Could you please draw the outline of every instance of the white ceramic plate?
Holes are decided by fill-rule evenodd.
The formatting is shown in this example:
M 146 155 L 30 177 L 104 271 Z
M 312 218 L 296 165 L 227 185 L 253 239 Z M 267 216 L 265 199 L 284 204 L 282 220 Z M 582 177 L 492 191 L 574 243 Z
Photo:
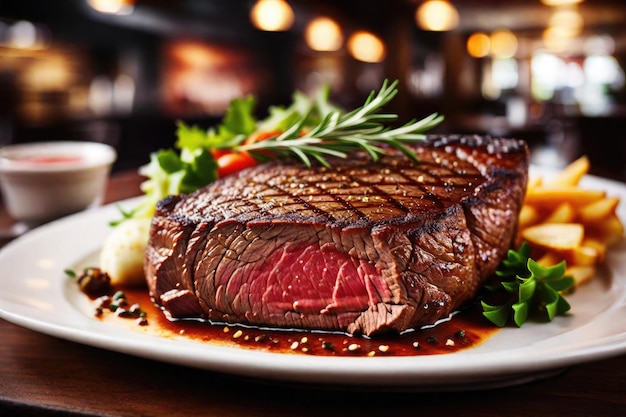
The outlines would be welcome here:
M 458 390 L 514 385 L 553 375 L 570 366 L 626 353 L 626 276 L 626 244 L 622 243 L 609 253 L 606 266 L 593 281 L 568 298 L 572 308 L 571 315 L 557 318 L 549 324 L 526 323 L 521 329 L 505 328 L 477 347 L 451 354 L 409 357 L 318 357 L 273 353 L 204 344 L 191 341 L 165 339 L 119 328 L 95 319 L 84 312 L 81 305 L 86 298 L 65 275 L 64 270 L 94 258 L 109 230 L 108 221 L 118 218 L 117 204 L 71 216 L 32 230 L 0 250 L 0 317 L 21 326 L 46 334 L 96 347 L 185 366 L 268 380 L 365 389 Z M 585 186 L 600 188 L 623 200 L 618 213 L 626 220 L 626 185 L 594 177 L 584 178 Z M 126 208 L 135 206 L 137 199 L 122 202 Z

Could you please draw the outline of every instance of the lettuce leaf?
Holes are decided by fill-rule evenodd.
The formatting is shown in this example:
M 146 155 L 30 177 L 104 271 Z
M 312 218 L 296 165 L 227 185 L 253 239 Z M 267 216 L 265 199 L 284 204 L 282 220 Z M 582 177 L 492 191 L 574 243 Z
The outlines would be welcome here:
M 324 86 L 312 98 L 296 90 L 292 97 L 292 103 L 288 106 L 271 106 L 268 110 L 268 116 L 262 120 L 257 120 L 254 113 L 257 100 L 253 95 L 232 100 L 220 123 L 212 128 L 204 129 L 196 125 L 190 126 L 181 121 L 177 121 L 176 138 L 174 149 L 163 149 L 151 154 L 149 163 L 139 168 L 139 173 L 148 178 L 140 186 L 146 197 L 146 201 L 130 213 L 123 213 L 124 218 L 139 217 L 151 217 L 154 213 L 157 202 L 169 195 L 174 195 L 192 192 L 218 179 L 217 164 L 211 152 L 213 150 L 226 150 L 235 148 L 256 132 L 283 131 L 304 120 L 303 126 L 314 126 L 329 113 L 339 109 L 328 102 L 330 88 Z

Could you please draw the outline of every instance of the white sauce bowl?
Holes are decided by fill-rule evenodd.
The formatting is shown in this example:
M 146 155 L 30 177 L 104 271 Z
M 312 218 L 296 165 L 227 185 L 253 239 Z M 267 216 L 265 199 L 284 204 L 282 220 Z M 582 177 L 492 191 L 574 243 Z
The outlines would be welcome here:
M 115 150 L 109 145 L 92 142 L 40 142 L 10 145 L 0 148 L 0 187 L 7 211 L 15 220 L 30 224 L 39 224 L 101 204 L 111 168 L 117 157 Z

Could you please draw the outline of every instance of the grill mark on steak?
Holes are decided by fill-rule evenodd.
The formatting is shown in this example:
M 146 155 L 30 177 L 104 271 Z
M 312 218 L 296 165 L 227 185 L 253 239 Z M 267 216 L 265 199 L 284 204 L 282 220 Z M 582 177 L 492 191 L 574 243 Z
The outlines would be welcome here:
M 331 221 L 337 220 L 329 211 L 310 202 L 317 201 L 322 197 L 332 199 L 360 218 L 368 218 L 368 216 L 339 194 L 327 192 L 331 187 L 327 185 L 323 176 L 315 181 L 301 181 L 294 190 L 273 183 L 269 186 L 274 190 L 282 193 L 292 199 L 295 204 L 300 204 Z M 444 177 L 458 174 L 452 171 L 448 170 L 440 174 L 431 175 L 425 167 L 442 169 L 440 167 L 426 162 L 423 166 L 417 165 L 410 170 L 402 169 L 396 173 L 402 179 L 402 183 L 417 188 L 423 193 L 424 198 L 431 200 L 433 204 L 440 207 L 444 206 L 442 197 L 436 195 L 428 189 L 427 184 L 423 181 L 414 180 L 415 172 L 419 173 L 418 178 L 431 177 L 430 183 L 443 183 L 446 187 L 453 188 L 466 186 L 466 184 L 458 184 L 446 181 Z M 346 178 L 334 188 L 339 189 L 354 187 L 362 187 L 364 199 L 383 200 L 392 205 L 405 214 L 409 213 L 410 209 L 398 198 L 381 189 L 377 182 L 361 178 L 351 172 L 343 173 Z M 395 168 L 393 164 L 380 161 L 380 173 L 375 175 L 384 178 L 384 172 L 392 172 Z M 308 200 L 300 197 L 298 191 L 306 194 Z M 405 200 L 409 199 L 408 193 L 404 193 Z M 400 183 L 395 183 L 396 190 L 400 187 Z M 473 178 L 468 173 L 467 178 Z
M 279 189 L 296 201 L 301 203 L 306 207 L 318 214 L 325 217 L 332 222 L 337 221 L 336 217 L 327 210 L 311 203 L 311 201 L 320 201 L 320 199 L 325 199 L 327 203 L 333 201 L 339 204 L 345 209 L 351 212 L 359 218 L 364 218 L 367 216 L 356 208 L 348 201 L 342 198 L 338 195 L 329 193 L 325 184 L 323 175 L 320 180 L 312 181 L 302 181 L 298 183 L 293 183 L 289 184 L 294 188 L 291 192 L 287 187 L 281 187 L 275 184 L 271 184 L 272 188 Z M 299 196 L 299 193 L 306 194 L 308 201 Z M 346 188 L 349 186 L 342 183 L 338 188 Z
M 326 217 L 330 221 L 334 221 L 336 220 L 332 214 L 327 211 L 323 210 L 316 206 L 308 202 L 297 195 L 290 193 L 288 189 L 277 185 L 272 185 L 272 189 L 280 191 L 291 198 L 297 203 L 299 203 L 318 214 Z M 309 196 L 314 197 L 320 197 L 322 193 L 315 194 L 308 194 Z M 307 183 L 307 187 L 314 186 Z M 336 201 L 341 202 L 340 199 Z
M 166 199 L 157 206 L 146 257 L 146 278 L 152 297 L 177 317 L 204 317 L 217 322 L 236 322 L 266 326 L 338 330 L 369 335 L 385 331 L 401 331 L 437 321 L 470 299 L 505 254 L 513 238 L 518 213 L 523 200 L 527 176 L 528 150 L 521 141 L 467 136 L 434 137 L 413 147 L 421 163 L 415 164 L 393 148 L 376 163 L 358 154 L 348 160 L 334 161 L 331 170 L 317 165 L 309 168 L 295 162 L 274 162 L 235 174 L 190 195 Z

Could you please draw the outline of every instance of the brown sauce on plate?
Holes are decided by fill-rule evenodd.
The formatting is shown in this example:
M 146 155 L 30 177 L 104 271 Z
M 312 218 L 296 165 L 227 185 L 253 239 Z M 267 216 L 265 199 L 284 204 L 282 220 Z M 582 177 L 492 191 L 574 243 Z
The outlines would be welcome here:
M 498 330 L 481 315 L 480 305 L 472 305 L 434 326 L 404 333 L 400 335 L 390 335 L 368 338 L 340 333 L 317 331 L 268 329 L 227 324 L 215 324 L 194 320 L 171 320 L 153 303 L 145 289 L 123 289 L 128 304 L 139 304 L 145 316 L 141 319 L 127 320 L 105 308 L 97 315 L 102 321 L 143 333 L 171 339 L 185 340 L 194 342 L 287 354 L 299 354 L 321 356 L 414 356 L 452 353 L 477 346 Z

